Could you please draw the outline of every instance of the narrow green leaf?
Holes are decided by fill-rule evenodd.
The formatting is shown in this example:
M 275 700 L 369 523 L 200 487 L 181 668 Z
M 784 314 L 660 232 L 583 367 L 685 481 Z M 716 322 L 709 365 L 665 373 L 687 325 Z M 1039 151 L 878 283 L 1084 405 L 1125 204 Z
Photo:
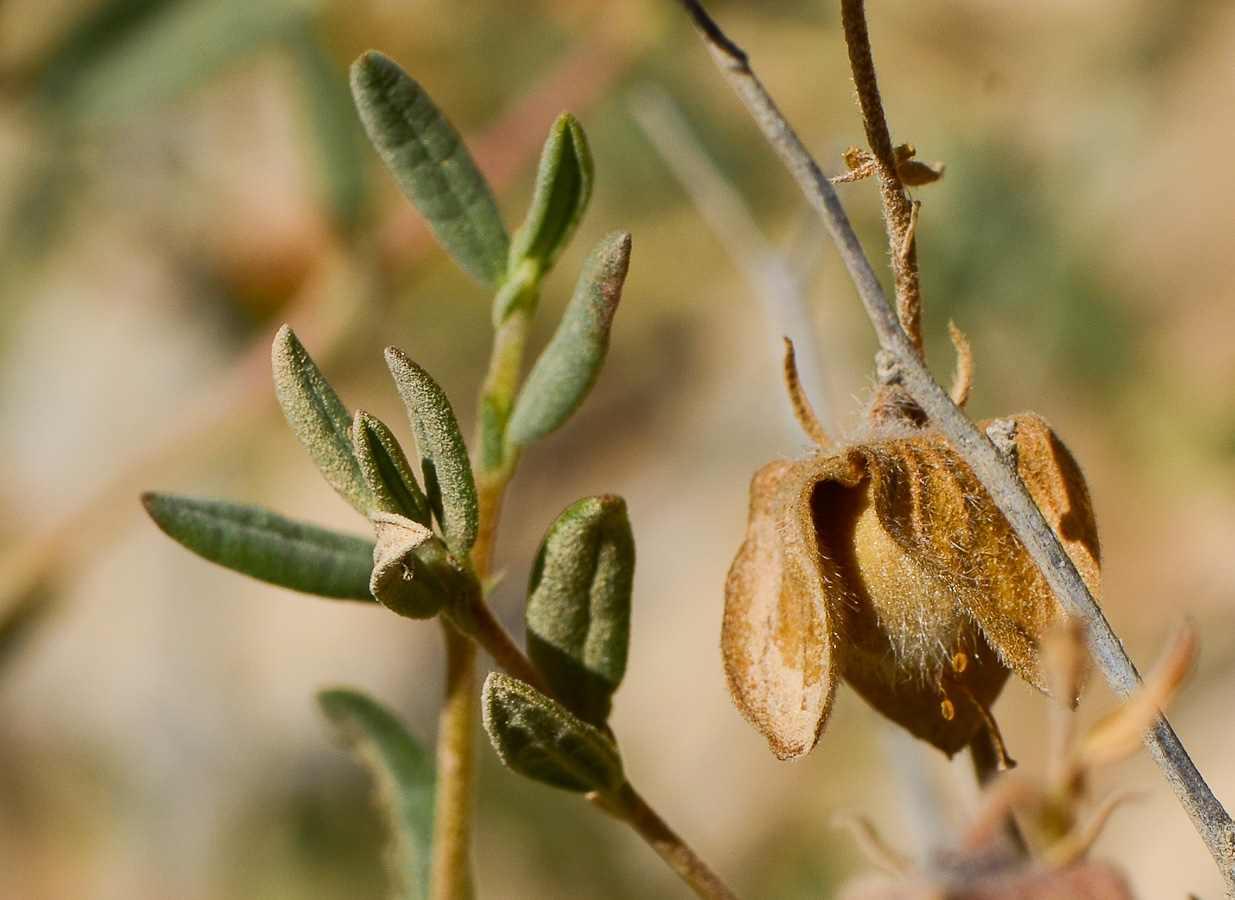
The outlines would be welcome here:
M 573 116 L 565 112 L 555 122 L 541 155 L 533 200 L 527 216 L 512 242 L 510 267 L 512 271 L 525 259 L 533 261 L 542 273 L 548 271 L 570 239 L 585 211 L 591 195 L 593 172 L 592 161 L 586 137 L 581 126 Z
M 272 350 L 273 371 L 278 399 L 288 423 L 327 481 L 352 506 L 366 516 L 374 509 L 375 501 L 356 456 L 350 434 L 352 417 L 289 326 L 285 325 L 277 333 Z
M 370 585 L 371 594 L 383 605 L 402 616 L 418 619 L 428 618 L 436 614 L 449 600 L 448 588 L 420 555 L 434 543 L 444 550 L 428 528 L 400 515 L 378 511 L 374 513 L 372 519 L 377 535 L 376 551 Z
M 595 725 L 604 725 L 610 711 L 611 699 L 625 674 L 629 636 L 632 586 L 635 562 L 635 544 L 624 501 L 618 496 L 608 495 L 579 501 L 564 512 L 547 533 L 532 571 L 526 615 L 528 651 L 532 661 L 558 699 L 575 714 Z
M 443 246 L 469 275 L 490 288 L 496 288 L 505 278 L 510 243 L 491 190 L 453 126 L 438 109 L 421 86 L 388 57 L 370 50 L 353 63 L 351 78 L 353 96 L 366 131 L 377 152 L 405 194 L 421 212 Z
M 147 512 L 162 531 L 199 556 L 251 577 L 297 591 L 331 598 L 373 601 L 368 585 L 373 564 L 374 542 L 291 520 L 265 509 L 218 500 L 148 493 L 141 495 Z
M 457 553 L 465 554 L 475 542 L 478 530 L 478 498 L 472 470 L 460 429 L 446 394 L 427 372 L 396 347 L 386 349 L 386 358 L 401 397 L 409 412 L 421 459 L 426 494 L 449 547 Z
M 354 451 L 366 483 L 374 498 L 375 510 L 401 514 L 422 525 L 430 525 L 430 512 L 427 499 L 423 494 L 402 448 L 388 427 L 377 418 L 359 409 L 355 414 L 351 431 Z
M 38 86 L 45 108 L 63 122 L 74 126 L 110 123 L 118 118 L 138 114 L 190 92 L 239 59 L 301 27 L 315 12 L 316 0 L 114 0 L 83 21 L 51 55 Z
M 369 155 L 367 139 L 357 120 L 346 75 L 338 69 L 323 47 L 323 34 L 316 24 L 306 23 L 290 35 L 288 42 L 295 58 L 301 81 L 301 95 L 325 195 L 335 216 L 346 226 L 354 226 L 359 220 L 369 185 Z
M 625 780 L 618 750 L 612 740 L 598 729 L 576 717 L 565 708 L 525 683 L 499 673 L 491 673 L 483 684 L 482 701 L 484 726 L 498 755 L 509 768 L 524 776 L 551 786 L 578 792 L 613 789 L 621 786 Z
M 521 391 L 508 424 L 507 438 L 512 444 L 521 445 L 545 436 L 561 425 L 580 404 L 596 380 L 607 352 L 610 329 L 629 265 L 631 239 L 629 233 L 617 232 L 603 238 L 593 249 L 585 264 L 571 300 L 553 337 L 538 359 Z
M 137 34 L 183 0 L 105 0 L 82 15 L 47 52 L 35 84 L 36 95 L 52 110 L 68 101 L 79 89 L 84 74 L 129 42 Z
M 398 900 L 429 900 L 435 794 L 435 773 L 431 755 L 391 712 L 360 692 L 334 688 L 318 693 L 319 706 L 339 740 L 352 751 L 373 777 L 379 806 L 393 839 L 387 853 L 387 867 Z

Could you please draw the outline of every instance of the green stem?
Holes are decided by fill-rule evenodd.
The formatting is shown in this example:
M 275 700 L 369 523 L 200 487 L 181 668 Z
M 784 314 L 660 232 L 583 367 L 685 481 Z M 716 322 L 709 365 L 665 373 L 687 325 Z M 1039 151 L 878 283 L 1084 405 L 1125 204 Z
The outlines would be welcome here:
M 520 307 L 512 312 L 496 329 L 488 373 L 482 387 L 478 414 L 476 444 L 480 454 L 478 479 L 482 505 L 481 528 L 495 529 L 499 517 L 501 501 L 517 460 L 517 453 L 506 445 L 505 432 L 519 382 L 531 312 L 528 307 Z M 488 553 L 492 546 L 492 532 L 488 541 L 478 540 L 477 547 Z M 492 507 L 490 516 L 484 516 L 484 494 L 489 494 Z M 474 548 L 473 558 L 479 570 L 481 565 Z
M 431 884 L 431 900 L 469 900 L 471 894 L 470 871 L 470 836 L 473 804 L 472 799 L 475 772 L 473 723 L 476 705 L 475 644 L 443 618 L 446 653 L 446 690 L 440 717 L 437 750 L 437 778 Z
M 476 677 L 477 642 L 505 668 L 513 668 L 515 675 L 533 683 L 534 671 L 477 591 L 467 611 L 455 622 L 443 620 L 446 650 L 446 691 L 440 716 L 437 750 L 437 783 L 431 887 L 431 900 L 468 900 L 472 893 L 470 877 L 470 840 L 475 779 L 474 742 L 477 698 Z M 516 309 L 497 327 L 489 368 L 481 393 L 476 445 L 481 458 L 478 468 L 479 531 L 470 555 L 478 583 L 483 583 L 489 573 L 504 494 L 518 457 L 505 446 L 504 430 L 518 383 L 530 314 L 526 309 Z

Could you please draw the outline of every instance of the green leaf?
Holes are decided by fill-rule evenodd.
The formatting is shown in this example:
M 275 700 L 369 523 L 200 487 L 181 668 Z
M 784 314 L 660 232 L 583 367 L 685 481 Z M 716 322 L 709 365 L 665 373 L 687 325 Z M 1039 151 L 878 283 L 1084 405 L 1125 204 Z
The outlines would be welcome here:
M 618 496 L 608 495 L 579 501 L 564 512 L 547 533 L 532 571 L 526 615 L 528 651 L 532 661 L 555 695 L 568 709 L 587 721 L 602 726 L 607 720 L 613 695 L 625 674 L 629 636 L 632 586 L 635 562 L 635 544 L 624 501 Z
M 141 495 L 144 507 L 159 528 L 186 548 L 208 560 L 266 582 L 305 593 L 332 598 L 373 601 L 368 585 L 373 564 L 374 542 L 291 520 L 265 509 L 218 500 L 149 493 Z
M 453 126 L 437 108 L 422 87 L 388 57 L 370 50 L 355 62 L 350 73 L 353 96 L 366 131 L 377 152 L 405 194 L 421 212 L 443 246 L 469 275 L 490 288 L 496 288 L 505 278 L 510 243 L 491 190 Z
M 401 446 L 388 427 L 377 418 L 359 409 L 355 414 L 351 431 L 354 451 L 366 483 L 374 498 L 375 510 L 400 514 L 422 525 L 430 525 L 430 509 Z
M 370 592 L 383 605 L 400 615 L 416 619 L 428 618 L 436 614 L 450 599 L 449 586 L 438 576 L 445 571 L 449 579 L 449 569 L 443 569 L 444 549 L 428 528 L 402 516 L 378 511 L 374 513 L 372 519 L 377 535 L 375 558 L 370 584 Z M 430 566 L 420 554 L 433 551 L 435 543 L 440 552 L 430 556 L 438 565 Z
M 491 673 L 483 684 L 482 701 L 484 726 L 498 755 L 509 768 L 524 776 L 551 786 L 577 792 L 616 789 L 625 782 L 620 756 L 614 742 L 598 729 L 576 717 L 564 707 L 523 682 L 498 673 Z
M 278 399 L 288 423 L 327 481 L 352 506 L 366 516 L 374 509 L 375 501 L 357 459 L 350 434 L 352 417 L 289 326 L 285 325 L 277 333 L 272 349 L 273 371 Z
M 473 473 L 459 426 L 445 393 L 429 374 L 396 347 L 386 349 L 386 358 L 401 397 L 408 410 L 421 458 L 425 489 L 430 505 L 441 526 L 447 545 L 457 553 L 465 554 L 475 542 L 478 531 L 478 499 Z
M 607 351 L 610 329 L 629 265 L 631 241 L 629 233 L 617 232 L 603 238 L 593 249 L 585 264 L 571 300 L 553 337 L 538 359 L 520 393 L 508 424 L 507 437 L 512 444 L 521 445 L 545 436 L 561 425 L 580 404 L 596 380 Z
M 533 201 L 524 223 L 516 233 L 512 244 L 510 268 L 512 272 L 524 259 L 533 261 L 541 273 L 548 271 L 572 236 L 587 207 L 591 195 L 593 172 L 591 156 L 583 129 L 573 116 L 565 112 L 555 122 L 541 155 Z
M 307 23 L 290 36 L 289 43 L 295 57 L 301 79 L 302 97 L 323 186 L 333 212 L 344 225 L 353 226 L 358 222 L 369 185 L 369 160 L 367 139 L 357 120 L 346 76 L 323 49 L 321 30 Z
M 85 18 L 52 53 L 39 81 L 39 93 L 46 109 L 71 126 L 103 123 L 151 109 L 190 92 L 240 58 L 302 26 L 314 13 L 319 0 L 115 0 Z
M 387 854 L 387 867 L 399 900 L 429 900 L 435 794 L 435 775 L 432 757 L 394 715 L 364 694 L 346 689 L 334 689 L 318 693 L 319 706 L 336 735 L 369 771 L 374 780 L 379 805 L 393 839 Z

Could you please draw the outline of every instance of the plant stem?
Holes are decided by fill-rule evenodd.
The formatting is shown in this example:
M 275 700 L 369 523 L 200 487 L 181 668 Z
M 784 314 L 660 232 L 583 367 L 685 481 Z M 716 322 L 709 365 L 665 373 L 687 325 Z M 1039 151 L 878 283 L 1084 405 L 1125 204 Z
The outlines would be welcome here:
M 612 816 L 628 823 L 703 900 L 737 900 L 736 896 L 633 788 L 627 781 L 617 792 L 588 794 L 588 799 Z
M 477 445 L 481 447 L 482 461 L 478 475 L 479 536 L 470 554 L 478 577 L 483 582 L 490 569 L 494 542 L 504 494 L 518 459 L 518 451 L 500 442 L 518 384 L 530 314 L 527 307 L 516 309 L 498 325 L 489 370 L 482 390 Z M 588 796 L 601 809 L 630 824 L 704 900 L 736 900 L 735 896 L 627 782 L 614 796 L 594 794 Z M 482 592 L 476 591 L 462 621 L 468 638 L 486 651 L 500 668 L 551 698 L 554 694 L 490 609 Z
M 474 724 L 476 701 L 475 670 L 476 646 L 444 618 L 442 622 L 446 649 L 446 690 L 439 721 L 433 850 L 431 874 L 431 900 L 468 900 L 471 894 L 470 873 L 470 836 L 473 804 L 472 799 L 475 769 L 474 754 Z
M 457 622 L 443 620 L 446 650 L 446 691 L 440 716 L 437 750 L 437 781 L 431 885 L 431 900 L 467 900 L 471 897 L 470 866 L 470 840 L 475 776 L 474 741 L 477 699 L 476 670 L 477 640 L 503 665 L 510 665 L 511 655 L 523 663 L 516 676 L 526 678 L 535 672 L 511 640 L 478 592 L 464 618 Z M 516 311 L 496 329 L 488 374 L 482 387 L 475 445 L 481 454 L 478 476 L 478 536 L 470 555 L 478 583 L 482 584 L 489 573 L 504 493 L 515 465 L 491 434 L 494 429 L 500 436 L 511 405 L 522 359 L 529 315 Z
M 843 28 L 867 140 L 875 160 L 885 222 L 891 248 L 899 319 L 919 354 L 923 352 L 920 280 L 915 240 L 911 228 L 913 206 L 906 193 L 897 162 L 895 150 L 879 93 L 864 8 L 865 0 L 841 0 L 841 12 Z
M 893 310 L 832 187 L 752 71 L 745 53 L 728 39 L 696 0 L 682 0 L 721 70 L 827 227 L 853 280 L 883 350 L 881 362 L 888 383 L 899 383 L 954 446 L 1001 510 L 1069 615 L 1083 623 L 1095 662 L 1118 697 L 1125 698 L 1140 686 L 1140 676 L 1080 575 L 1013 468 L 1004 461 L 991 441 L 965 416 L 931 374 Z M 1146 744 L 1221 869 L 1229 890 L 1235 893 L 1235 823 L 1211 791 L 1164 716 L 1159 716 L 1146 735 Z
M 519 679 L 547 696 L 552 696 L 552 692 L 518 645 L 494 614 L 479 592 L 472 600 L 466 612 L 467 622 L 464 632 L 491 657 L 498 667 L 513 677 Z

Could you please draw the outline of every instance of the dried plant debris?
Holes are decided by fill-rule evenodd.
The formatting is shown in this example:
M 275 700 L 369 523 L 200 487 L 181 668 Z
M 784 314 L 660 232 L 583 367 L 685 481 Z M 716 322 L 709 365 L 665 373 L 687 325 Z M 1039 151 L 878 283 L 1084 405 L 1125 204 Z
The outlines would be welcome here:
M 1070 710 L 1051 708 L 1050 753 L 1053 763 L 1044 777 L 1034 778 L 1020 771 L 1001 774 L 987 786 L 958 846 L 917 865 L 882 842 L 871 823 L 848 816 L 843 821 L 880 874 L 860 877 L 841 896 L 843 900 L 1130 900 L 1134 896 L 1123 874 L 1116 867 L 1086 858 L 1108 818 L 1129 796 L 1116 793 L 1088 810 L 1087 786 L 1095 769 L 1132 755 L 1141 746 L 1140 735 L 1151 727 L 1168 700 L 1174 697 L 1191 667 L 1196 651 L 1195 637 L 1186 630 L 1175 637 L 1162 660 L 1132 699 L 1083 737 L 1074 737 Z M 1088 660 L 1081 629 L 1071 624 L 1046 636 L 1044 658 L 1049 682 L 1062 692 L 1076 693 L 1083 683 Z M 1015 830 L 1016 840 L 1009 840 L 1010 828 Z
M 912 143 L 897 145 L 894 150 L 898 173 L 904 185 L 910 187 L 918 187 L 935 182 L 941 178 L 945 168 L 941 161 L 930 165 L 915 159 L 916 149 Z M 848 183 L 872 177 L 877 173 L 877 161 L 872 153 L 857 146 L 847 148 L 843 156 L 847 171 L 830 179 L 833 184 Z
M 981 730 L 995 728 L 988 711 L 1011 671 L 1041 690 L 1048 690 L 1039 648 L 1042 637 L 1067 619 L 1039 571 L 981 484 L 942 435 L 901 423 L 876 426 L 862 441 L 819 449 L 796 461 L 775 461 L 753 477 L 748 532 L 728 575 L 722 644 L 728 680 L 737 705 L 783 760 L 799 756 L 813 748 L 826 722 L 838 680 L 843 678 L 881 713 L 950 755 L 967 746 Z M 1018 472 L 1095 595 L 1099 586 L 1099 549 L 1092 508 L 1082 474 L 1070 453 L 1041 417 L 1026 414 L 1010 419 Z

